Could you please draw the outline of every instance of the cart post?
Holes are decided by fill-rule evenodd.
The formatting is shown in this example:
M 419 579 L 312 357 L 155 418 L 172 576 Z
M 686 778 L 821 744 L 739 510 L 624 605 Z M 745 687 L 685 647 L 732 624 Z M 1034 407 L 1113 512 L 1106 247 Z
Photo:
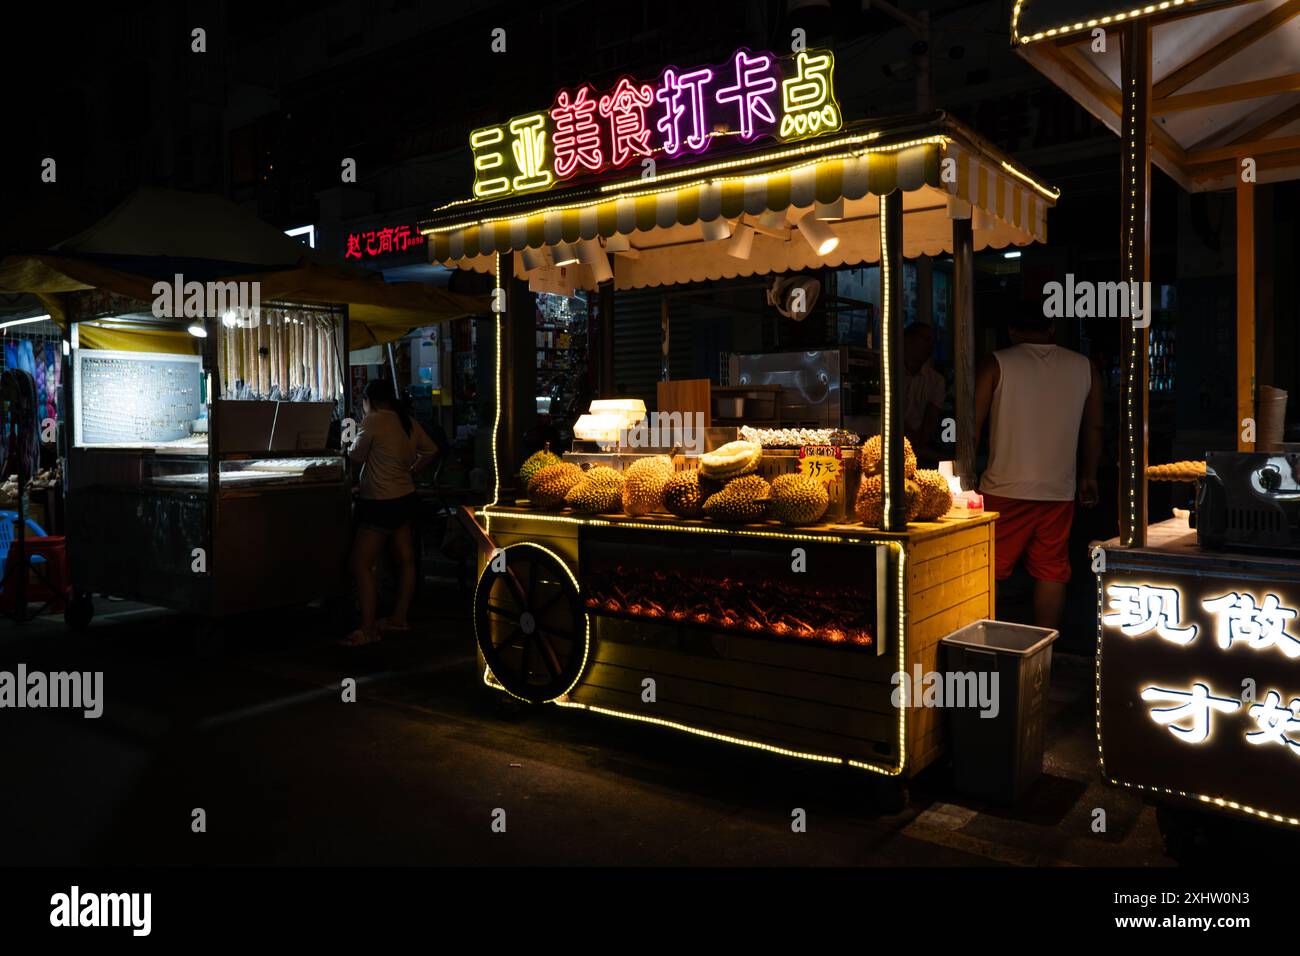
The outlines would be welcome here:
M 902 412 L 899 390 L 902 384 L 903 365 L 902 358 L 902 229 L 903 209 L 901 189 L 896 188 L 887 195 L 880 198 L 882 337 L 882 396 L 883 518 L 884 530 L 903 531 L 907 525 L 904 485 L 905 475 Z

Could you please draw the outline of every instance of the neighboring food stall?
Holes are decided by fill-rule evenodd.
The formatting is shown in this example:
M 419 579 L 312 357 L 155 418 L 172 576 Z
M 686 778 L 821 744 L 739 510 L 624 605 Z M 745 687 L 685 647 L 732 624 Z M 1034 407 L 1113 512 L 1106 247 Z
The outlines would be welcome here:
M 1207 451 L 1204 460 L 1147 465 L 1147 411 L 1150 354 L 1149 331 L 1142 323 L 1124 322 L 1119 536 L 1094 550 L 1094 567 L 1098 572 L 1097 717 L 1099 761 L 1105 779 L 1179 805 L 1222 809 L 1281 824 L 1300 825 L 1300 794 L 1295 757 L 1300 744 L 1300 686 L 1293 664 L 1300 653 L 1300 449 L 1279 442 L 1284 413 L 1256 396 L 1256 284 L 1276 281 L 1270 271 L 1256 272 L 1254 227 L 1255 185 L 1300 177 L 1300 19 L 1300 2 L 1177 2 L 1124 10 L 1122 3 L 1020 1 L 1012 18 L 1012 39 L 1021 54 L 1122 137 L 1122 281 L 1143 282 L 1149 278 L 1150 182 L 1152 162 L 1188 191 L 1235 190 L 1237 217 L 1236 451 Z M 1147 480 L 1195 482 L 1195 512 L 1148 524 Z M 1109 45 L 1099 50 L 1096 37 L 1109 32 Z
M 726 64 L 664 72 L 652 83 L 622 79 L 612 91 L 561 90 L 550 109 L 473 132 L 474 198 L 442 208 L 422 224 L 433 261 L 497 275 L 497 404 L 493 435 L 495 497 L 473 516 L 483 543 L 474 614 L 481 677 L 489 686 L 525 700 L 639 721 L 800 759 L 870 771 L 892 803 L 905 779 L 943 752 L 940 710 L 907 706 L 912 691 L 893 676 L 936 672 L 938 640 L 963 624 L 993 615 L 993 514 L 955 508 L 951 485 L 937 473 L 920 474 L 900 427 L 902 313 L 898 285 L 903 256 L 955 252 L 958 342 L 970 335 L 972 252 L 1042 241 L 1055 193 L 942 113 L 846 125 L 834 97 L 833 56 L 825 50 L 787 56 L 739 51 Z M 655 396 L 606 396 L 575 424 L 576 447 L 562 457 L 521 448 L 511 429 L 511 336 L 532 321 L 528 291 L 564 285 L 602 292 L 596 333 L 617 348 L 617 290 L 799 271 L 879 261 L 883 291 L 882 435 L 860 436 L 832 427 L 692 428 L 692 414 L 663 406 L 645 411 Z M 970 414 L 973 377 L 959 370 L 960 415 Z M 707 380 L 695 408 L 709 406 Z
M 69 624 L 85 626 L 93 614 L 92 591 L 215 617 L 336 597 L 344 590 L 351 483 L 339 440 L 348 415 L 347 344 L 368 345 L 404 334 L 409 328 L 471 313 L 479 302 L 417 286 L 386 286 L 380 279 L 315 262 L 312 252 L 220 199 L 145 189 L 95 226 L 48 253 L 0 259 L 0 289 L 37 293 L 65 334 L 63 451 L 70 583 Z

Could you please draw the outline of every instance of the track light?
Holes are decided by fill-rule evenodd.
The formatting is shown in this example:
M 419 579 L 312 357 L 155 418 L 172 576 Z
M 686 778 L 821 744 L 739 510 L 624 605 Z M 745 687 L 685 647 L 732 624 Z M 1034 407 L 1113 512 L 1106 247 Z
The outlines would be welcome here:
M 730 224 L 726 219 L 721 217 L 709 222 L 701 221 L 700 225 L 702 234 L 705 241 L 718 241 L 730 238 L 732 232 Z
M 758 220 L 759 226 L 765 229 L 773 231 L 785 230 L 788 226 L 785 210 L 766 210 L 759 215 Z
M 208 334 L 202 320 L 197 320 L 188 326 L 187 331 L 190 335 L 199 338 L 206 338 Z
M 747 261 L 751 255 L 755 231 L 753 227 L 742 222 L 737 228 L 727 247 L 727 255 Z
M 529 272 L 542 267 L 547 263 L 543 249 L 524 248 L 522 251 L 522 260 L 524 271 Z
M 814 208 L 815 218 L 820 221 L 838 221 L 844 218 L 844 199 L 840 197 L 829 203 L 816 202 Z
M 798 228 L 815 252 L 820 256 L 825 256 L 834 250 L 839 244 L 839 239 L 828 225 L 816 218 L 816 209 L 805 214 L 798 222 Z
M 562 267 L 578 263 L 580 260 L 578 255 L 572 247 L 567 242 L 558 242 L 553 248 L 554 262 L 557 267 Z
M 627 236 L 617 233 L 607 238 L 605 245 L 606 251 L 612 253 L 619 253 L 628 252 L 631 248 L 630 242 Z
M 583 240 L 578 247 L 578 257 L 581 262 L 589 266 L 597 283 L 601 283 L 610 280 L 613 276 L 608 257 L 599 243 L 593 240 Z

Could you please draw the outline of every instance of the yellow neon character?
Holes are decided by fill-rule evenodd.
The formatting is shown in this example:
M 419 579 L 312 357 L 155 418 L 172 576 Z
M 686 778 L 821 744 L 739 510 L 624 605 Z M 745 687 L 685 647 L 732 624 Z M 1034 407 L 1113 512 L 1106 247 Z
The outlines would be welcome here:
M 543 112 L 511 118 L 508 123 L 479 129 L 471 133 L 470 142 L 474 157 L 475 179 L 473 189 L 475 199 L 491 198 L 513 193 L 549 188 L 554 182 L 554 176 L 548 164 L 546 116 Z
M 800 51 L 796 58 L 796 75 L 782 81 L 782 93 L 784 113 L 780 127 L 780 137 L 788 139 L 815 135 L 839 129 L 842 124 L 841 112 L 833 94 L 834 56 L 828 52 L 815 55 Z
M 474 158 L 475 180 L 472 188 L 475 198 L 487 198 L 508 193 L 511 189 L 510 177 L 505 174 L 506 156 L 501 147 L 505 139 L 505 131 L 501 125 L 474 130 L 469 138 Z M 492 171 L 501 171 L 493 176 Z
M 513 118 L 508 125 L 515 138 L 512 149 L 519 174 L 512 179 L 513 191 L 520 192 L 551 187 L 554 180 L 552 171 L 547 167 L 546 118 L 544 112 Z

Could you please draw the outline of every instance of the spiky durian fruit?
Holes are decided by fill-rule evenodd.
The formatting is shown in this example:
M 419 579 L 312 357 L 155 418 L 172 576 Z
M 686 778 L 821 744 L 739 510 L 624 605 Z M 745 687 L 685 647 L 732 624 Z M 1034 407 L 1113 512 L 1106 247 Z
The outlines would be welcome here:
M 534 475 L 543 468 L 562 463 L 561 459 L 556 455 L 546 450 L 535 452 L 526 460 L 519 470 L 519 477 L 526 487 Z
M 698 517 L 701 513 L 703 500 L 698 472 L 693 470 L 675 472 L 665 483 L 663 495 L 664 506 L 672 514 L 682 517 Z
M 606 466 L 595 466 L 585 472 L 581 480 L 572 487 L 565 496 L 565 503 L 574 510 L 589 513 L 618 513 L 621 509 L 621 499 L 624 483 L 623 474 Z
M 952 506 L 953 499 L 947 480 L 936 470 L 918 470 L 915 480 L 921 490 L 922 500 L 918 516 L 918 520 L 934 520 L 946 514 Z
M 878 528 L 883 524 L 883 480 L 881 475 L 877 474 L 861 478 L 855 505 L 855 514 L 859 520 L 869 527 Z
M 771 515 L 786 524 L 799 525 L 815 523 L 823 517 L 829 505 L 829 494 L 824 484 L 808 475 L 793 473 L 778 476 L 772 483 L 768 509 Z
M 703 510 L 705 515 L 717 521 L 745 523 L 761 520 L 765 514 L 772 487 L 761 476 L 750 474 L 729 481 L 720 492 L 715 493 L 704 502 Z
M 723 481 L 749 474 L 757 470 L 762 454 L 762 447 L 758 442 L 734 441 L 725 444 L 711 452 L 705 453 L 700 457 L 699 470 L 703 476 Z
M 860 452 L 860 463 L 863 476 L 877 475 L 882 473 L 882 439 L 879 434 L 869 438 L 863 445 Z M 904 476 L 911 479 L 917 471 L 917 459 L 909 440 L 904 436 Z
M 625 512 L 631 515 L 639 515 L 662 511 L 664 507 L 664 488 L 674 472 L 672 459 L 664 455 L 639 459 L 631 464 L 623 473 L 622 505 Z
M 528 483 L 528 498 L 535 507 L 549 509 L 557 508 L 563 505 L 565 497 L 569 490 L 583 479 L 584 473 L 578 465 L 570 462 L 563 462 L 544 467 L 535 472 Z
M 922 506 L 923 498 L 921 486 L 911 478 L 904 481 L 904 503 L 906 516 L 908 523 L 917 520 Z

